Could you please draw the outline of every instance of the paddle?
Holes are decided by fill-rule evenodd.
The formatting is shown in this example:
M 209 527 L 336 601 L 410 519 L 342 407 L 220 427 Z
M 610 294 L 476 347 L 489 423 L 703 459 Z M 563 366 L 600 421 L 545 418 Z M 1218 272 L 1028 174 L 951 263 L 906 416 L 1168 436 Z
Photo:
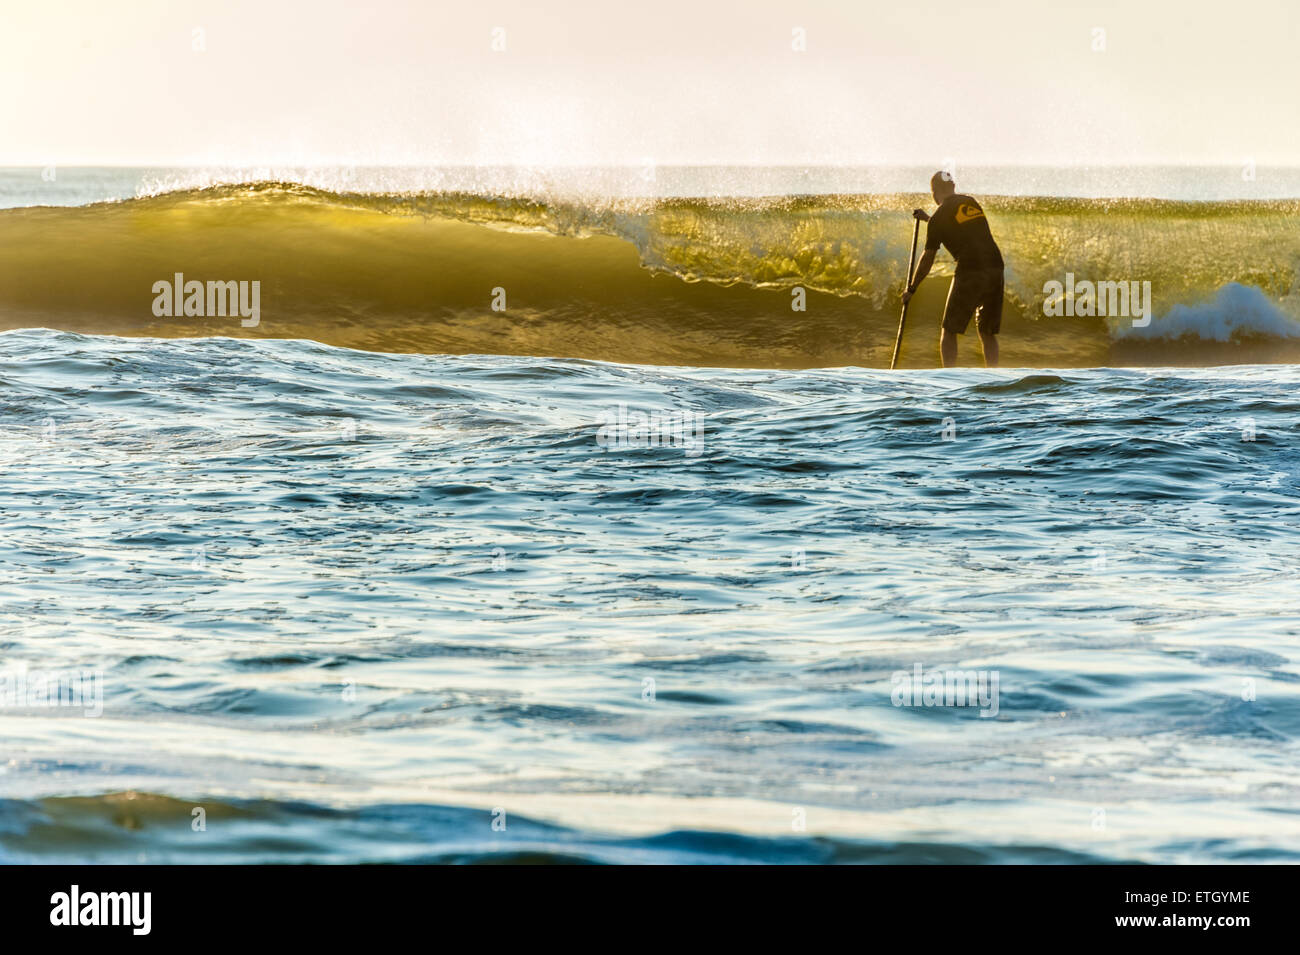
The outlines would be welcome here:
M 920 222 L 929 220 L 929 216 L 922 209 L 915 209 L 912 214 L 914 218 L 914 231 L 909 258 L 909 265 L 905 288 L 910 288 L 915 267 L 916 253 Z M 905 302 L 902 307 L 896 340 L 891 361 L 890 369 L 895 370 L 899 358 L 903 336 L 908 306 L 909 302 Z

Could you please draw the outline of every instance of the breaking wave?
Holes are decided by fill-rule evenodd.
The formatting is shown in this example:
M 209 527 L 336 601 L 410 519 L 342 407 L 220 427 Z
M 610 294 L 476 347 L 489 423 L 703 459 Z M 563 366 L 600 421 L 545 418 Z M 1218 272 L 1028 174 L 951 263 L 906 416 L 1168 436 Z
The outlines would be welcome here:
M 0 211 L 0 326 L 166 337 L 226 335 L 302 339 L 377 351 L 563 356 L 655 364 L 782 367 L 889 364 L 912 229 L 909 210 L 928 201 L 920 195 L 819 196 L 742 199 L 547 200 L 447 192 L 410 194 L 330 191 L 289 183 L 261 182 L 192 189 L 73 208 L 33 207 Z M 1129 364 L 1208 364 L 1300 361 L 1300 233 L 1295 200 L 1218 202 L 982 197 L 1008 263 L 1002 362 L 1030 368 Z M 1044 318 L 1043 286 L 1068 272 L 1091 280 L 1150 281 L 1154 319 L 1145 329 L 1111 318 Z M 260 322 L 247 329 L 236 318 L 155 316 L 153 285 L 179 273 L 187 280 L 261 282 Z M 913 303 L 903 364 L 931 367 L 946 281 L 931 280 Z M 938 275 L 951 274 L 951 262 L 940 261 Z

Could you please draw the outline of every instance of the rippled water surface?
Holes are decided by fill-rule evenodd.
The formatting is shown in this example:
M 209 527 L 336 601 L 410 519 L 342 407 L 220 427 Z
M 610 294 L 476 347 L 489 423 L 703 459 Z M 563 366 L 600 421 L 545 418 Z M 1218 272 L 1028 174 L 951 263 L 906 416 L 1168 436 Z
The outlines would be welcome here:
M 100 671 L 104 709 L 0 707 L 0 858 L 22 861 L 405 861 L 510 859 L 628 861 L 1292 861 L 1300 857 L 1296 568 L 1300 563 L 1300 372 L 1283 366 L 1167 371 L 763 371 L 641 367 L 572 360 L 368 354 L 304 342 L 128 339 L 25 330 L 1 335 L 0 666 L 6 673 Z M 616 406 L 702 413 L 704 448 L 602 448 L 597 429 Z M 893 705 L 894 674 L 917 667 L 998 674 L 997 715 L 971 707 Z

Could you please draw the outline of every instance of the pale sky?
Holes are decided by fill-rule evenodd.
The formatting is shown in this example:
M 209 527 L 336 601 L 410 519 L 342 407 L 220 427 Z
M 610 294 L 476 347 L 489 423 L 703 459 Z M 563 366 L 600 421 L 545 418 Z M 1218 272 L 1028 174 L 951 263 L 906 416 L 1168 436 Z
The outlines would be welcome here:
M 1199 163 L 1300 165 L 1300 4 L 1293 0 L 1132 0 L 1102 3 L 1046 0 L 927 0 L 886 4 L 875 0 L 654 0 L 648 3 L 584 0 L 442 2 L 438 0 L 115 0 L 0 0 L 0 165 L 513 164 L 868 164 Z M 806 32 L 806 53 L 792 49 L 796 27 Z M 505 51 L 492 51 L 495 28 L 504 29 Z

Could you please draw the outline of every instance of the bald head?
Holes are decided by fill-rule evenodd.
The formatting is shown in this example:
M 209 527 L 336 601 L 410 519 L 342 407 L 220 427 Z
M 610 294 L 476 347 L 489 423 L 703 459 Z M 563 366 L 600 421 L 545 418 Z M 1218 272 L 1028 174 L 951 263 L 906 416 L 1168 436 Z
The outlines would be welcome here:
M 948 171 L 942 170 L 933 175 L 930 181 L 932 195 L 936 203 L 941 203 L 948 197 L 955 194 L 955 185 L 952 175 Z

